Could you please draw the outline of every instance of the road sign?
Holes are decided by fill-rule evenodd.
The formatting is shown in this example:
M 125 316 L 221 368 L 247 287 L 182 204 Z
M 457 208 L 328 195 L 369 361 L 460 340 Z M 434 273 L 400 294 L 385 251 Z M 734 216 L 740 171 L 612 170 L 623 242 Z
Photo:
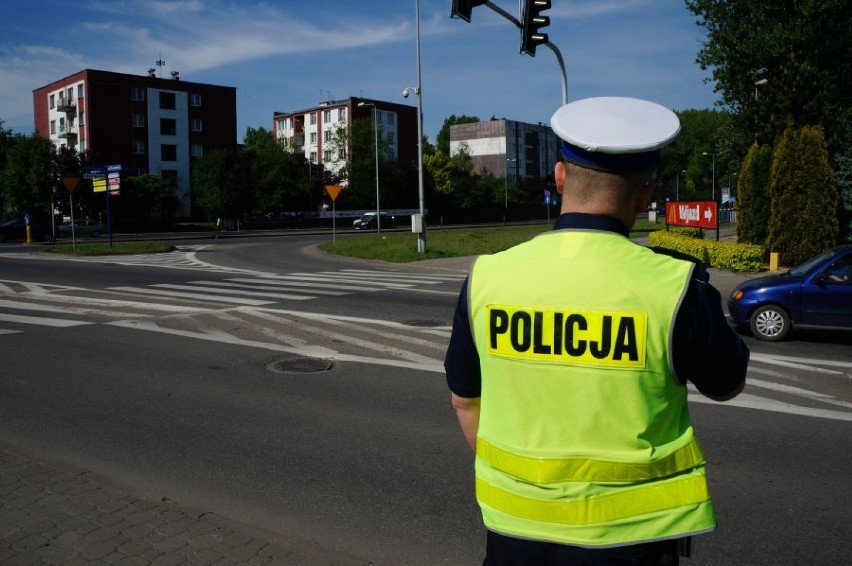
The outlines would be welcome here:
M 717 206 L 715 202 L 711 201 L 692 201 L 690 202 L 670 202 L 666 203 L 666 221 L 668 225 L 697 227 L 713 229 L 717 229 Z
M 329 184 L 324 186 L 325 189 L 332 201 L 335 202 L 339 194 L 343 188 L 341 185 L 335 185 Z
M 73 194 L 79 185 L 80 181 L 80 177 L 62 177 L 62 182 L 65 188 L 69 194 Z
M 93 181 L 93 192 L 105 192 L 107 189 L 107 180 L 103 178 L 94 178 Z

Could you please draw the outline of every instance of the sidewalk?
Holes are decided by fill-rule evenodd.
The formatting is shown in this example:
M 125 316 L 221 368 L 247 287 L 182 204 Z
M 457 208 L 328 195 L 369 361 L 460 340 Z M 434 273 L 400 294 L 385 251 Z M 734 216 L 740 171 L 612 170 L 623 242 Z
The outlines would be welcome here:
M 367 565 L 371 562 L 333 554 L 317 547 L 278 540 L 275 535 L 205 511 L 182 506 L 166 500 L 155 501 L 142 497 L 131 488 L 115 485 L 91 472 L 21 454 L 14 448 L 0 446 L 0 563 L 27 565 L 121 564 L 134 565 L 203 564 L 229 564 L 341 565 L 346 566 Z

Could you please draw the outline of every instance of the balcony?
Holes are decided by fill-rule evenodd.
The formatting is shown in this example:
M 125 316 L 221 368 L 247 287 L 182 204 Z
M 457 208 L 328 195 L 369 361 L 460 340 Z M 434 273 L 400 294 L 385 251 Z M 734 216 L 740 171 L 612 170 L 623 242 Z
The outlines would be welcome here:
M 59 129 L 58 134 L 59 139 L 65 139 L 70 141 L 77 139 L 78 135 L 76 131 L 69 127 L 67 128 L 64 127 Z
M 75 113 L 76 109 L 75 100 L 66 100 L 63 98 L 59 98 L 56 107 L 57 111 L 67 113 Z

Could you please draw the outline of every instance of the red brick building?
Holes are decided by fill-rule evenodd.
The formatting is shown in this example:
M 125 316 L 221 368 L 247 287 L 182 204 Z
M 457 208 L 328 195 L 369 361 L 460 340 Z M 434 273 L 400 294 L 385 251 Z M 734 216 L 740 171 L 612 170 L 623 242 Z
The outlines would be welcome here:
M 86 69 L 42 87 L 33 91 L 34 123 L 37 133 L 48 138 L 58 147 L 64 145 L 75 147 L 79 153 L 86 153 L 91 164 L 121 164 L 130 175 L 153 174 L 172 180 L 178 203 L 178 216 L 189 216 L 191 211 L 190 174 L 192 160 L 214 149 L 237 147 L 236 88 L 181 81 L 177 73 L 172 73 L 172 78 L 158 78 L 152 70 L 146 75 L 134 75 Z

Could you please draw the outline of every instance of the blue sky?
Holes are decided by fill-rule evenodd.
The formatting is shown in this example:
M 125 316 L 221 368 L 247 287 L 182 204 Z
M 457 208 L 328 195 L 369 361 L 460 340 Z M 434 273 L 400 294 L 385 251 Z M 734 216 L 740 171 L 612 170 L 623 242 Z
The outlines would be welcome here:
M 163 76 L 177 70 L 183 80 L 236 87 L 239 140 L 249 126 L 271 129 L 273 111 L 288 112 L 316 105 L 320 100 L 357 96 L 415 105 L 415 98 L 403 99 L 400 91 L 417 83 L 415 0 L 174 0 L 12 0 L 4 3 L 0 20 L 0 119 L 15 132 L 32 133 L 32 90 L 86 68 L 143 75 L 161 57 Z M 704 35 L 681 0 L 554 0 L 548 34 L 565 59 L 569 100 L 595 96 L 634 96 L 653 100 L 676 110 L 712 107 L 718 98 L 694 61 Z M 445 118 L 452 114 L 547 123 L 562 101 L 562 85 L 556 57 L 545 47 L 539 47 L 536 58 L 519 54 L 520 31 L 486 6 L 475 7 L 471 23 L 449 18 L 451 0 L 420 0 L 421 67 L 425 134 L 433 141 Z M 491 0 L 502 9 L 517 17 L 518 0 Z

